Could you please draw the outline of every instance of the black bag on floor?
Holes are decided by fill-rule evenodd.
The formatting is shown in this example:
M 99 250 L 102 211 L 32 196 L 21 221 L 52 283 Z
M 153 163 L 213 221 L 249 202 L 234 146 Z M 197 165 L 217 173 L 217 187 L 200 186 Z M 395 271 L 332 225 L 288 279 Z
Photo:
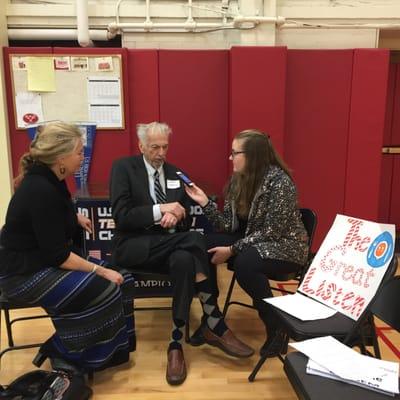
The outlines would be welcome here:
M 90 398 L 92 394 L 92 390 L 85 385 L 84 377 L 76 375 L 70 376 L 60 371 L 53 371 L 35 370 L 27 373 L 19 377 L 5 387 L 0 386 L 0 400 L 86 400 Z

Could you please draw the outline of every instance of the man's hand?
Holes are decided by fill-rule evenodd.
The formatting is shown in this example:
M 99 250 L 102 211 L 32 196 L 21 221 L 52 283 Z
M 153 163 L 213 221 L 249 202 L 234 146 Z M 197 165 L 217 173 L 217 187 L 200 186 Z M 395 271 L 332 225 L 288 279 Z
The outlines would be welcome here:
M 160 210 L 163 216 L 167 213 L 174 215 L 178 222 L 184 218 L 185 218 L 185 208 L 178 202 L 172 202 L 174 203 L 170 203 L 160 204 Z
M 166 212 L 168 213 L 165 213 L 160 221 L 160 225 L 164 228 L 170 228 L 175 227 L 178 221 L 178 219 L 172 213 Z
M 221 264 L 225 262 L 232 256 L 232 252 L 230 246 L 217 246 L 219 247 L 215 247 L 208 250 L 208 253 L 213 253 L 213 255 L 210 262 L 216 265 Z

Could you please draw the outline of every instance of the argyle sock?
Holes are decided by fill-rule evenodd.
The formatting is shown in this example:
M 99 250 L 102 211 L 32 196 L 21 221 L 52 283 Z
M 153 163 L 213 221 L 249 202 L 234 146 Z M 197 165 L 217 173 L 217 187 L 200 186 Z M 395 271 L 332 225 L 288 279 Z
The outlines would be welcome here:
M 228 328 L 223 318 L 221 311 L 219 310 L 216 298 L 212 293 L 209 280 L 207 279 L 196 283 L 196 288 L 198 295 L 198 297 L 201 303 L 204 315 L 203 316 L 209 329 L 219 336 L 222 336 Z
M 169 350 L 177 349 L 181 349 L 182 347 L 183 332 L 185 324 L 186 323 L 182 320 L 173 318 L 173 328 L 171 334 L 171 341 L 169 345 Z

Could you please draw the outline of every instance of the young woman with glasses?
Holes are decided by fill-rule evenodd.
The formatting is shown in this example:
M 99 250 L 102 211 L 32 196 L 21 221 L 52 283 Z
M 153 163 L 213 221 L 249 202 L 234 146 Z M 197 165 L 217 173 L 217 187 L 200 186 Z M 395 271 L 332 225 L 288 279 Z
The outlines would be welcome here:
M 267 339 L 260 351 L 262 355 L 268 351 L 270 357 L 285 351 L 286 344 L 283 337 L 275 341 L 272 349 L 270 345 L 277 331 L 277 325 L 268 305 L 262 299 L 273 296 L 267 279 L 273 278 L 275 270 L 284 273 L 298 271 L 306 264 L 308 253 L 308 238 L 299 213 L 296 188 L 288 168 L 275 150 L 269 137 L 265 134 L 256 130 L 244 130 L 233 139 L 230 159 L 233 165 L 233 173 L 225 189 L 225 199 L 223 212 L 218 211 L 201 188 L 195 185 L 186 188 L 188 195 L 201 206 L 205 215 L 212 224 L 216 232 L 207 235 L 211 263 L 216 266 L 225 262 L 232 257 L 237 280 L 241 287 L 251 296 L 260 316 L 266 327 Z M 194 334 L 193 343 L 200 344 L 199 330 Z

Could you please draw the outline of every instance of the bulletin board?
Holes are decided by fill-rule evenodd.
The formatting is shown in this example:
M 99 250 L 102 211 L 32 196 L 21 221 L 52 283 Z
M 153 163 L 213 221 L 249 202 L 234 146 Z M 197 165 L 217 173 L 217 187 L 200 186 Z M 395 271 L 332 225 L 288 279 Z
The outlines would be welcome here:
M 15 97 L 27 93 L 37 98 L 36 93 L 40 94 L 42 117 L 44 121 L 61 120 L 69 122 L 85 121 L 97 123 L 97 129 L 111 129 L 124 130 L 125 124 L 122 64 L 122 56 L 118 54 L 91 55 L 87 54 L 9 54 L 10 71 L 15 121 L 15 129 L 20 130 L 27 128 L 21 125 L 21 118 L 17 119 L 17 100 L 19 109 L 22 102 Z M 69 69 L 66 65 L 64 69 L 56 69 L 56 63 L 54 63 L 54 91 L 28 91 L 28 72 L 23 63 L 31 56 L 36 60 L 41 57 L 69 60 Z M 79 69 L 78 58 L 82 60 L 84 65 L 87 59 L 87 66 L 83 65 Z M 106 92 L 110 88 L 113 93 Z M 106 101 L 109 94 L 110 101 Z M 101 70 L 105 66 L 106 71 Z

